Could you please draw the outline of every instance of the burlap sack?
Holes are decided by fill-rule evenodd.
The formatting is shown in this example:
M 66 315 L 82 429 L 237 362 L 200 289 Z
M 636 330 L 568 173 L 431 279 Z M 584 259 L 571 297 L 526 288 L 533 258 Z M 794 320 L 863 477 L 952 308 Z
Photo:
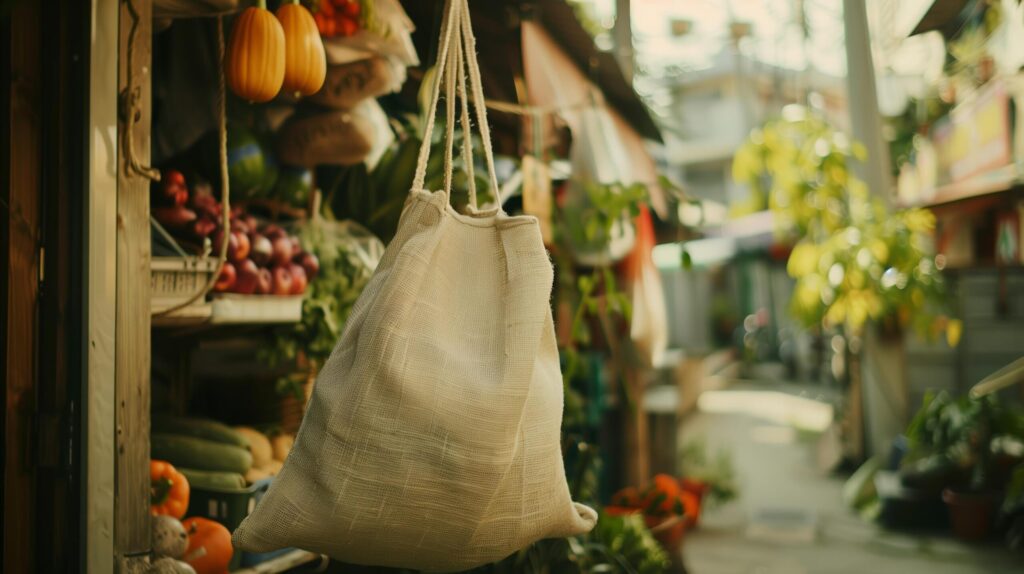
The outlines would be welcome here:
M 236 547 L 257 553 L 293 545 L 347 562 L 435 571 L 457 571 L 496 561 L 542 538 L 581 534 L 595 526 L 596 512 L 570 500 L 560 448 L 563 389 L 549 301 L 553 274 L 535 217 L 506 215 L 500 208 L 460 215 L 449 204 L 450 176 L 443 191 L 422 191 L 429 143 L 421 151 L 416 177 L 395 237 L 355 307 L 339 343 L 320 374 L 293 450 L 268 493 L 233 535 Z M 463 54 L 476 54 L 465 0 L 448 0 L 438 63 L 448 68 L 448 142 L 453 138 L 455 79 L 462 78 Z M 498 190 L 475 58 L 467 59 L 493 189 Z M 436 108 L 441 79 L 438 73 L 431 110 Z M 468 127 L 468 106 L 463 106 L 462 123 Z M 451 145 L 447 145 L 446 164 L 451 170 Z M 426 143 L 434 123 L 432 116 L 428 121 Z M 466 103 L 464 81 L 457 82 Z
M 308 98 L 311 102 L 334 109 L 349 109 L 365 99 L 374 97 L 390 92 L 392 86 L 390 65 L 384 58 L 376 57 L 345 64 L 328 66 L 325 82 L 320 91 Z
M 373 149 L 373 135 L 375 131 L 372 121 L 358 110 L 343 110 L 306 114 L 294 114 L 285 121 L 278 134 L 277 152 L 278 158 L 285 164 L 312 168 L 317 165 L 353 165 L 363 162 Z

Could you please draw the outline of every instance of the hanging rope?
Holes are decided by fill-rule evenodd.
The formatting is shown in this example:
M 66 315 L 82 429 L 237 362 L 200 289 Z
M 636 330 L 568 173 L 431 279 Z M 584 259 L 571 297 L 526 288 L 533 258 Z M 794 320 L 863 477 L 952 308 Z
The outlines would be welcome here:
M 141 87 L 134 85 L 134 57 L 140 17 L 133 0 L 126 0 L 128 11 L 132 19 L 128 40 L 126 79 L 126 87 L 120 96 L 120 106 L 122 118 L 125 124 L 124 141 L 124 151 L 128 175 L 137 175 L 153 181 L 160 181 L 161 175 L 159 171 L 141 163 L 136 155 L 134 144 L 134 129 L 142 114 L 142 94 Z
M 153 316 L 165 316 L 187 307 L 204 297 L 212 290 L 219 276 L 227 257 L 230 229 L 230 191 L 227 156 L 226 95 L 224 68 L 225 46 L 223 24 L 223 16 L 217 16 L 218 78 L 218 95 L 217 99 L 219 126 L 219 158 L 221 182 L 222 204 L 222 222 L 221 226 L 222 238 L 218 260 L 215 271 L 208 280 L 204 287 L 187 300 L 182 303 L 153 314 Z

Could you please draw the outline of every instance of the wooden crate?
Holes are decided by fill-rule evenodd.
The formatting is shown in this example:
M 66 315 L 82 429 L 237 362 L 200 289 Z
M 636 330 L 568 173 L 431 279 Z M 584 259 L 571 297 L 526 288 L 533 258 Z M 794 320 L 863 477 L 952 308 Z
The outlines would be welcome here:
M 183 303 L 203 289 L 217 268 L 217 260 L 213 258 L 187 257 L 153 257 L 151 264 L 151 311 L 158 312 Z M 200 306 L 204 305 L 204 300 L 195 302 Z M 206 316 L 210 315 L 207 309 Z

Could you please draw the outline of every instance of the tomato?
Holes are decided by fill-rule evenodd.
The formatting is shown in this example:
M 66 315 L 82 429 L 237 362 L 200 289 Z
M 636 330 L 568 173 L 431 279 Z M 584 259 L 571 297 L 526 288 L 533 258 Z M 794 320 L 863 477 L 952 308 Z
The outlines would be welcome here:
M 342 35 L 346 37 L 354 35 L 359 29 L 358 23 L 352 19 L 346 18 L 339 21 L 338 32 Z

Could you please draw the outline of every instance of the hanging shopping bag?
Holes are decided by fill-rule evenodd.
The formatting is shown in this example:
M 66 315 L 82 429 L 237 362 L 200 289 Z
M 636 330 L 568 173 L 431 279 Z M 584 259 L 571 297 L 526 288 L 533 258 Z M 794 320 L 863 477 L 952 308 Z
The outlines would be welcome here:
M 652 251 L 656 244 L 656 240 L 652 216 L 646 205 L 642 205 L 639 214 L 635 219 L 635 226 L 637 230 L 637 239 L 632 251 L 622 262 L 621 267 L 631 299 L 630 335 L 639 358 L 648 366 L 656 366 L 660 364 L 668 345 L 669 330 L 664 290 L 660 274 L 652 258 Z
M 422 190 L 442 76 L 447 96 L 447 143 L 452 144 L 455 123 L 461 120 L 465 134 L 470 132 L 465 70 L 467 66 L 492 189 L 498 189 L 466 0 L 448 0 L 430 115 L 413 185 L 395 237 L 353 310 L 340 340 L 318 377 L 293 450 L 265 497 L 234 533 L 234 544 L 245 551 L 262 552 L 293 546 L 328 555 L 344 562 L 437 571 L 464 570 L 501 559 L 541 539 L 582 534 L 595 526 L 596 512 L 571 500 L 560 450 L 563 389 L 550 305 L 553 271 L 534 216 L 506 216 L 500 205 L 490 210 L 477 209 L 472 173 L 468 213 L 458 213 L 450 206 L 452 145 L 445 145 L 446 182 L 443 191 Z M 463 101 L 460 120 L 455 115 L 456 91 Z M 468 136 L 462 148 L 467 160 L 473 154 Z

